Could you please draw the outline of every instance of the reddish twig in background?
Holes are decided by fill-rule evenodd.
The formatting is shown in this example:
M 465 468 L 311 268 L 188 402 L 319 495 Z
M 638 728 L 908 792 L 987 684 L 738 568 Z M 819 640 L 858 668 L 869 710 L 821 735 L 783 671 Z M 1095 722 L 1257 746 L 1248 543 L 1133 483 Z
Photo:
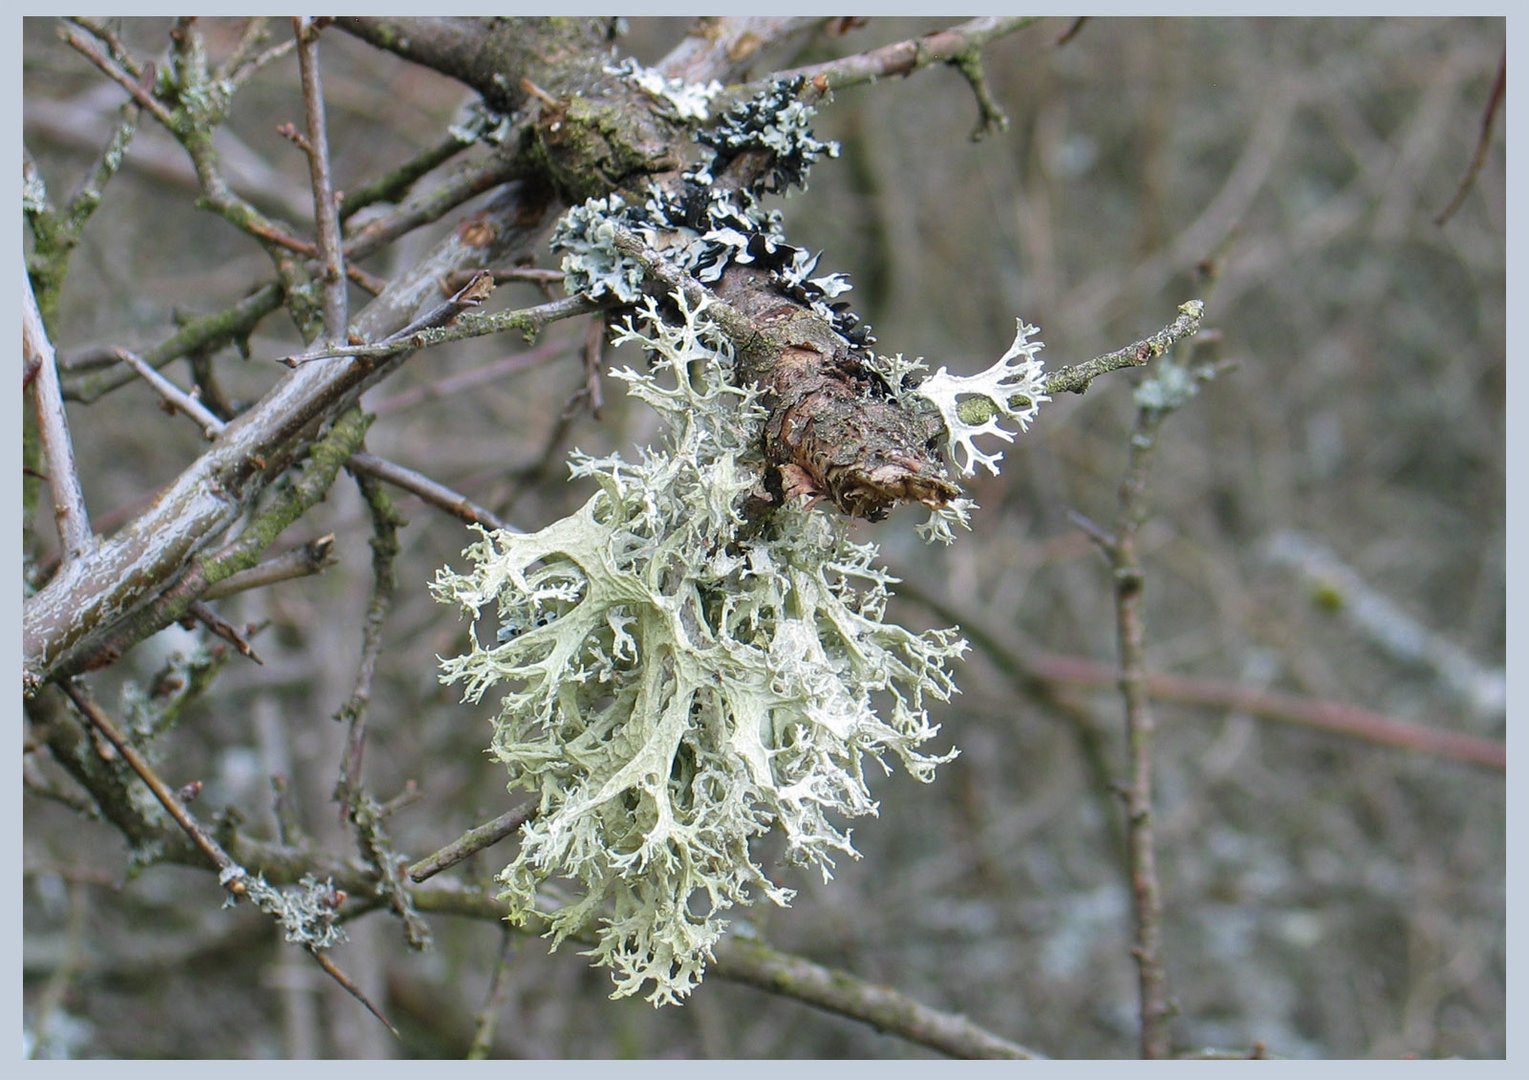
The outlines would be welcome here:
M 42 318 L 30 280 L 23 267 L 22 290 L 22 326 L 23 360 L 31 374 L 29 387 L 38 423 L 38 435 L 53 497 L 53 508 L 62 546 L 62 558 L 65 564 L 90 552 L 95 544 L 77 468 L 59 381 L 56 355 Z
M 432 401 L 473 390 L 506 376 L 556 359 L 571 350 L 571 343 L 561 337 L 549 336 L 548 340 L 524 352 L 512 354 L 491 362 L 442 378 L 437 382 L 418 385 L 389 396 L 368 401 L 368 409 L 380 416 L 404 410 L 427 401 Z
M 1160 673 L 1146 674 L 1147 695 L 1156 700 L 1194 706 L 1231 709 L 1264 719 L 1312 728 L 1385 746 L 1502 771 L 1506 768 L 1506 747 L 1501 741 L 1407 722 L 1374 711 L 1342 703 L 1244 687 L 1235 683 Z M 1038 678 L 1058 683 L 1101 687 L 1115 684 L 1119 674 L 1113 666 L 1082 657 L 1051 655 L 1028 655 L 1024 662 L 1028 671 Z
M 1504 53 L 1500 61 L 1496 76 L 1490 90 L 1487 104 L 1482 117 L 1481 128 L 1474 154 L 1456 193 L 1444 210 L 1434 220 L 1435 225 L 1442 226 L 1456 213 L 1474 186 L 1481 170 L 1485 164 L 1497 115 L 1504 97 L 1505 85 L 1506 54 Z

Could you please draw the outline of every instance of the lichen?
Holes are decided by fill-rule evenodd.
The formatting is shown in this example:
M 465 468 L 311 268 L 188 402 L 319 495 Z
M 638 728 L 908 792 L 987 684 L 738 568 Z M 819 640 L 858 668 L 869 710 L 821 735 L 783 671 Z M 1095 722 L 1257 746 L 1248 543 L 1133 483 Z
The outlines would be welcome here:
M 978 462 L 997 476 L 1002 454 L 982 452 L 973 441 L 979 436 L 992 436 L 1011 443 L 1016 433 L 999 425 L 1000 416 L 1014 423 L 1020 432 L 1026 431 L 1042 403 L 1051 400 L 1044 392 L 1043 365 L 1037 354 L 1045 343 L 1028 340 L 1039 330 L 1019 319 L 1015 339 L 1007 352 L 987 370 L 971 376 L 952 375 L 944 366 L 912 388 L 911 393 L 923 398 L 937 409 L 946 428 L 948 453 L 964 477 L 973 475 Z M 898 358 L 898 369 L 906 372 L 907 365 Z
M 441 570 L 433 587 L 437 598 L 460 608 L 475 623 L 467 653 L 443 661 L 443 681 L 461 685 L 468 701 L 499 694 L 491 751 L 507 768 L 510 788 L 536 792 L 539 812 L 522 831 L 520 851 L 500 876 L 513 920 L 545 915 L 556 943 L 578 931 L 595 935 L 590 955 L 612 971 L 616 997 L 644 991 L 654 1004 L 678 1001 L 698 984 L 729 909 L 765 900 L 785 905 L 793 892 L 767 875 L 761 850 L 767 841 L 790 861 L 829 875 L 838 857 L 856 857 L 845 821 L 876 812 L 864 767 L 893 757 L 921 781 L 950 756 L 924 749 L 937 733 L 926 706 L 957 692 L 947 666 L 966 649 L 953 629 L 918 633 L 883 620 L 892 578 L 875 564 L 876 548 L 850 542 L 842 520 L 789 505 L 745 540 L 741 507 L 757 479 L 761 410 L 756 390 L 733 385 L 731 345 L 704 313 L 676 294 L 671 326 L 648 299 L 615 339 L 648 350 L 651 370 L 614 372 L 663 419 L 665 434 L 636 461 L 574 455 L 572 474 L 599 486 L 580 511 L 531 535 L 486 531 L 465 553 L 466 571 Z M 574 893 L 560 899 L 556 881 L 571 881 Z

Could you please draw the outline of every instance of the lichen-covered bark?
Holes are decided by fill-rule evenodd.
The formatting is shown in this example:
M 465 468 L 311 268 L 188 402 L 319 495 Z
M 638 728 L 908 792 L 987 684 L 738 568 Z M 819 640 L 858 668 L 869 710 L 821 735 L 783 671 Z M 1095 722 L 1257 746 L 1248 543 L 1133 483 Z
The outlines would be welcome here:
M 758 326 L 762 337 L 739 355 L 740 381 L 765 387 L 770 414 L 764 433 L 766 459 L 777 471 L 765 481 L 773 496 L 784 500 L 800 494 L 826 498 L 846 514 L 876 520 L 898 502 L 909 501 L 939 508 L 960 492 L 946 477 L 926 423 L 893 401 L 877 376 L 865 369 L 847 343 L 817 314 L 779 293 L 760 272 L 736 267 L 728 271 L 716 291 Z
M 903 500 L 941 507 L 959 493 L 940 462 L 926 421 L 903 410 L 859 363 L 848 343 L 808 306 L 773 287 L 765 275 L 735 267 L 716 284 L 715 291 L 755 323 L 750 346 L 744 349 L 740 380 L 767 387 L 772 414 L 765 431 L 766 489 L 775 503 L 801 494 L 828 500 L 845 513 L 875 520 Z M 522 36 L 505 35 L 502 19 L 418 20 L 348 19 L 340 25 L 374 43 L 461 79 L 507 109 L 528 104 L 526 82 L 548 98 L 526 149 L 561 196 L 571 202 L 623 191 L 629 196 L 650 178 L 674 184 L 692 140 L 687 130 L 652 109 L 651 99 L 608 70 L 603 47 L 579 56 L 561 51 L 571 38 L 589 42 L 604 31 L 599 24 L 515 19 Z M 770 166 L 768 155 L 752 152 L 735 159 L 716 183 L 728 187 L 745 186 Z M 730 49 L 744 56 L 757 43 L 741 37 Z M 526 40 L 545 33 L 549 44 L 528 50 Z M 807 87 L 807 94 L 817 98 L 822 89 Z
M 691 150 L 690 135 L 629 81 L 607 71 L 609 26 L 600 19 L 340 19 L 347 32 L 473 85 L 496 109 L 522 109 L 534 118 L 523 141 L 507 148 L 541 176 L 512 183 L 426 259 L 393 281 L 357 318 L 352 329 L 374 341 L 406 324 L 452 270 L 483 267 L 528 248 L 549 224 L 559 203 L 640 185 L 651 177 L 674 176 Z M 24 605 L 23 620 L 23 691 L 29 695 L 45 680 L 76 670 L 142 608 L 178 581 L 191 563 L 366 388 L 390 374 L 405 358 L 401 354 L 366 365 L 311 365 L 295 372 L 244 414 L 139 517 L 85 558 L 70 564 Z M 956 493 L 929 451 L 927 433 L 879 393 L 830 326 L 796 301 L 732 271 L 718 286 L 762 329 L 747 357 L 749 375 L 770 390 L 776 410 L 765 439 L 773 472 L 765 482 L 780 498 L 804 492 L 823 496 L 848 513 L 874 517 L 903 498 L 938 506 Z M 741 38 L 721 50 L 690 42 L 674 52 L 676 67 L 692 80 L 729 77 L 757 44 Z

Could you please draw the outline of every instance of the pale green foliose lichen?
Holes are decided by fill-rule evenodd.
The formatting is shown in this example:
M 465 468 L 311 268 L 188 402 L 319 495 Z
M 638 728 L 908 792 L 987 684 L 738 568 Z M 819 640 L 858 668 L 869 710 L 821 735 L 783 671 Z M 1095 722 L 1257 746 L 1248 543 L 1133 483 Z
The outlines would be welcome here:
M 916 633 L 883 619 L 891 578 L 875 565 L 876 548 L 848 541 L 842 521 L 792 506 L 777 511 L 762 532 L 742 540 L 740 505 L 759 477 L 758 434 L 763 415 L 755 390 L 731 385 L 731 346 L 699 310 L 674 297 L 679 316 L 666 323 L 652 299 L 615 339 L 649 350 L 650 371 L 615 371 L 663 419 L 667 432 L 635 462 L 574 454 L 573 476 L 594 479 L 600 488 L 578 512 L 533 534 L 487 533 L 466 551 L 467 571 L 441 570 L 433 591 L 475 620 L 469 652 L 443 662 L 443 681 L 460 684 L 468 701 L 500 694 L 491 751 L 508 769 L 510 788 L 536 792 L 539 811 L 522 832 L 520 852 L 500 876 L 513 920 L 545 915 L 556 943 L 575 932 L 593 935 L 592 957 L 612 971 L 616 997 L 644 991 L 654 1005 L 678 1001 L 699 982 L 730 907 L 766 900 L 785 905 L 793 893 L 767 876 L 761 847 L 828 875 L 839 856 L 856 857 L 845 821 L 877 812 L 864 769 L 894 756 L 921 781 L 952 756 L 923 749 L 937 733 L 925 706 L 957 692 L 947 667 L 967 647 L 953 629 Z

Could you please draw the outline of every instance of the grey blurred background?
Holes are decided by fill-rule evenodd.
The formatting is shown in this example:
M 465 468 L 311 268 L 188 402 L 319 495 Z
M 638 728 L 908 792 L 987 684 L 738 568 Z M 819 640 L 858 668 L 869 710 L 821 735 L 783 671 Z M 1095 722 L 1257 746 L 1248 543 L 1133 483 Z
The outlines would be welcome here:
M 1435 224 L 1469 167 L 1505 43 L 1502 19 L 1090 20 L 1043 19 L 984 50 L 987 74 L 1012 126 L 973 143 L 978 108 L 965 81 L 946 67 L 843 92 L 820 114 L 818 132 L 843 144 L 784 205 L 790 236 L 856 283 L 850 299 L 887 351 L 974 373 L 1009 346 L 1016 316 L 1040 326 L 1048 367 L 1078 362 L 1156 331 L 1190 297 L 1204 296 L 1219 356 L 1236 364 L 1165 425 L 1142 542 L 1150 666 L 1193 681 L 1350 705 L 1430 728 L 1503 739 L 1505 186 L 1501 127 L 1472 192 L 1447 224 Z M 1116 658 L 1108 571 L 1071 515 L 1112 521 L 1133 415 L 1130 374 L 1119 373 L 1050 406 L 1005 456 L 1003 476 L 973 480 L 974 531 L 948 550 L 921 546 L 912 512 L 858 530 L 905 582 L 895 613 L 914 628 L 960 623 L 984 641 L 959 674 L 964 694 L 938 716 L 961 755 L 925 787 L 896 774 L 877 783 L 882 813 L 854 829 L 863 857 L 826 884 L 797 874 L 792 908 L 738 913 L 776 945 L 893 986 L 1055 1057 L 1117 1057 L 1135 1053 L 1135 979 L 1115 782 L 1127 775 L 1120 697 L 1086 677 Z M 1176 1045 L 1299 1057 L 1504 1055 L 1504 777 L 1501 771 L 1312 729 L 1254 710 L 1163 701 L 1158 707 L 1158 831 Z M 384 915 L 361 920 L 336 958 L 405 1032 L 398 1045 L 253 911 L 224 911 L 210 875 L 157 866 L 129 879 L 121 838 L 50 800 L 25 801 L 24 988 L 28 1028 L 45 1053 L 85 1057 L 461 1056 L 503 937 L 497 926 L 436 917 L 434 950 L 413 954 Z M 266 664 L 230 663 L 181 728 L 165 775 L 206 781 L 202 812 L 235 804 L 256 830 L 270 817 L 270 774 L 288 775 L 309 831 L 348 854 L 330 796 L 370 582 L 369 525 L 354 487 L 343 481 L 289 536 L 337 535 L 339 564 L 324 575 L 227 602 L 226 617 L 267 625 L 255 642 Z M 650 420 L 608 379 L 600 418 L 580 407 L 582 323 L 550 329 L 532 367 L 464 390 L 454 380 L 524 349 L 515 339 L 481 340 L 422 354 L 371 395 L 370 449 L 454 486 L 527 529 L 582 504 L 588 488 L 566 483 L 566 450 L 628 451 L 650 438 Z M 366 781 L 384 799 L 415 781 L 423 797 L 389 821 L 399 849 L 417 858 L 514 804 L 485 748 L 489 715 L 436 685 L 436 657 L 459 651 L 462 627 L 425 586 L 471 539 L 456 520 L 407 499 L 399 586 L 372 705 Z M 218 311 L 270 276 L 267 258 L 216 217 L 196 211 L 181 151 L 145 120 L 74 261 L 55 338 L 65 361 L 103 345 L 148 348 L 173 332 L 175 315 Z M 927 1052 L 798 1004 L 709 978 L 683 1009 L 607 1000 L 608 978 L 567 948 L 516 938 L 495 1054 L 539 1057 L 903 1057 Z M 340 187 L 358 184 L 440 138 L 469 96 L 450 81 L 328 31 L 322 40 L 330 128 Z M 92 513 L 130 512 L 199 453 L 195 426 L 162 416 L 149 389 L 132 384 L 70 415 Z M 122 95 L 60 41 L 48 19 L 25 21 L 24 139 L 60 196 L 103 143 Z M 306 161 L 273 129 L 302 115 L 291 56 L 242 90 L 220 145 L 236 188 L 267 209 L 307 225 Z M 251 401 L 279 378 L 299 338 L 280 312 L 259 326 L 248 362 L 226 350 L 216 368 L 232 396 Z M 772 60 L 786 67 L 903 39 L 943 21 L 882 19 Z M 107 705 L 124 678 L 149 679 L 180 631 L 141 646 L 95 684 Z M 684 33 L 680 21 L 633 19 L 621 47 L 651 63 Z M 464 210 L 366 265 L 384 277 L 458 222 Z M 143 57 L 162 52 L 169 22 L 142 18 L 120 28 Z M 240 21 L 203 21 L 214 54 L 237 40 Z M 510 858 L 503 846 L 458 871 L 484 881 Z M 534 287 L 504 286 L 495 305 L 536 303 Z

